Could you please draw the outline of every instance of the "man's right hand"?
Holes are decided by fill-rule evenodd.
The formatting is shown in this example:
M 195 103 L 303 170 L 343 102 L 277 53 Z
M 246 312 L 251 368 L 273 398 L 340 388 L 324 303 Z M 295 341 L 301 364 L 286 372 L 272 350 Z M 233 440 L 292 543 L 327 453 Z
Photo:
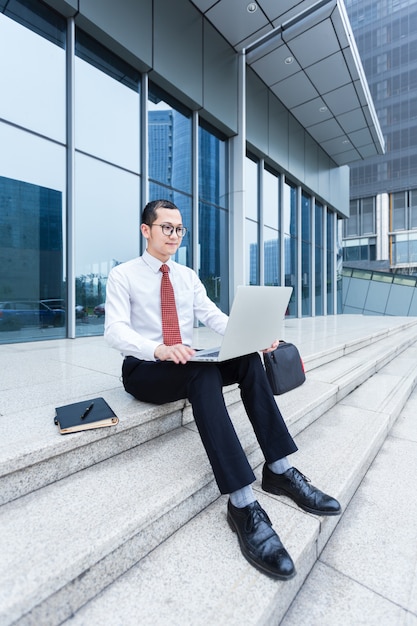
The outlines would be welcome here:
M 185 345 L 181 344 L 176 344 L 172 346 L 168 346 L 164 344 L 160 344 L 155 350 L 154 354 L 155 358 L 161 361 L 165 361 L 170 360 L 177 364 L 186 364 L 195 353 L 195 350 Z

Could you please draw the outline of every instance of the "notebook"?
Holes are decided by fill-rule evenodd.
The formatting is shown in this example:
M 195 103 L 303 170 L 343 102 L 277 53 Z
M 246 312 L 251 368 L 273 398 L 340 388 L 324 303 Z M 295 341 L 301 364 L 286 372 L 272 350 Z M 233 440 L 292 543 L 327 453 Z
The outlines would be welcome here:
M 53 420 L 58 427 L 61 434 L 65 434 L 75 432 L 115 425 L 120 421 L 103 397 L 99 397 L 88 400 L 74 403 L 56 408 L 56 416 Z
M 224 336 L 220 347 L 204 349 L 197 352 L 190 360 L 196 362 L 220 362 L 268 348 L 275 340 L 280 338 L 282 325 L 292 291 L 292 287 L 250 286 L 239 286 L 235 296 Z

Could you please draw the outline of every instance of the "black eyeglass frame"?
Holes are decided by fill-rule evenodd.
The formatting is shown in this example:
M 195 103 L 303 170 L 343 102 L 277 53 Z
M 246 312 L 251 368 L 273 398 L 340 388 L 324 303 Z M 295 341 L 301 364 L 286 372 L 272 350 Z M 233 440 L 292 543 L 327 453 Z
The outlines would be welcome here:
M 183 226 L 179 226 L 175 227 L 169 224 L 160 224 L 152 223 L 149 227 L 157 226 L 161 227 L 162 231 L 162 233 L 166 236 L 171 236 L 175 230 L 177 236 L 181 238 L 185 236 L 188 230 L 187 228 Z

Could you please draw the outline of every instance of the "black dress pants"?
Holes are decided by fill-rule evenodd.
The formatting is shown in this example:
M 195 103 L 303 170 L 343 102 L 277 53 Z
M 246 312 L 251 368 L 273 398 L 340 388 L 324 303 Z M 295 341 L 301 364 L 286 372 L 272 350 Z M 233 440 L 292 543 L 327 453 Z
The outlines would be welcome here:
M 126 391 L 141 401 L 157 404 L 188 398 L 191 404 L 195 421 L 221 493 L 230 493 L 252 483 L 255 477 L 231 421 L 225 404 L 222 390 L 224 386 L 238 382 L 243 403 L 267 463 L 280 459 L 296 451 L 297 447 L 289 433 L 270 388 L 259 354 L 256 353 L 219 363 L 199 363 L 189 362 L 184 365 L 166 361 L 146 361 L 130 357 L 125 358 L 122 369 L 123 383 Z

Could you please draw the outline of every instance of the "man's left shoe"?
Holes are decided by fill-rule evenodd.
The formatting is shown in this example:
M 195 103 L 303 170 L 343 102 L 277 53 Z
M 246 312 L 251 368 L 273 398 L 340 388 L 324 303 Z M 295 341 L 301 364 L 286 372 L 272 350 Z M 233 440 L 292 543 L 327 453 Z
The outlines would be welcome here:
M 300 472 L 296 468 L 292 467 L 282 474 L 276 474 L 272 472 L 266 463 L 263 468 L 262 489 L 268 492 L 277 495 L 284 495 L 289 497 L 302 509 L 313 514 L 330 516 L 333 515 L 339 515 L 341 511 L 340 503 L 334 498 L 324 493 L 312 485 L 309 479 Z

